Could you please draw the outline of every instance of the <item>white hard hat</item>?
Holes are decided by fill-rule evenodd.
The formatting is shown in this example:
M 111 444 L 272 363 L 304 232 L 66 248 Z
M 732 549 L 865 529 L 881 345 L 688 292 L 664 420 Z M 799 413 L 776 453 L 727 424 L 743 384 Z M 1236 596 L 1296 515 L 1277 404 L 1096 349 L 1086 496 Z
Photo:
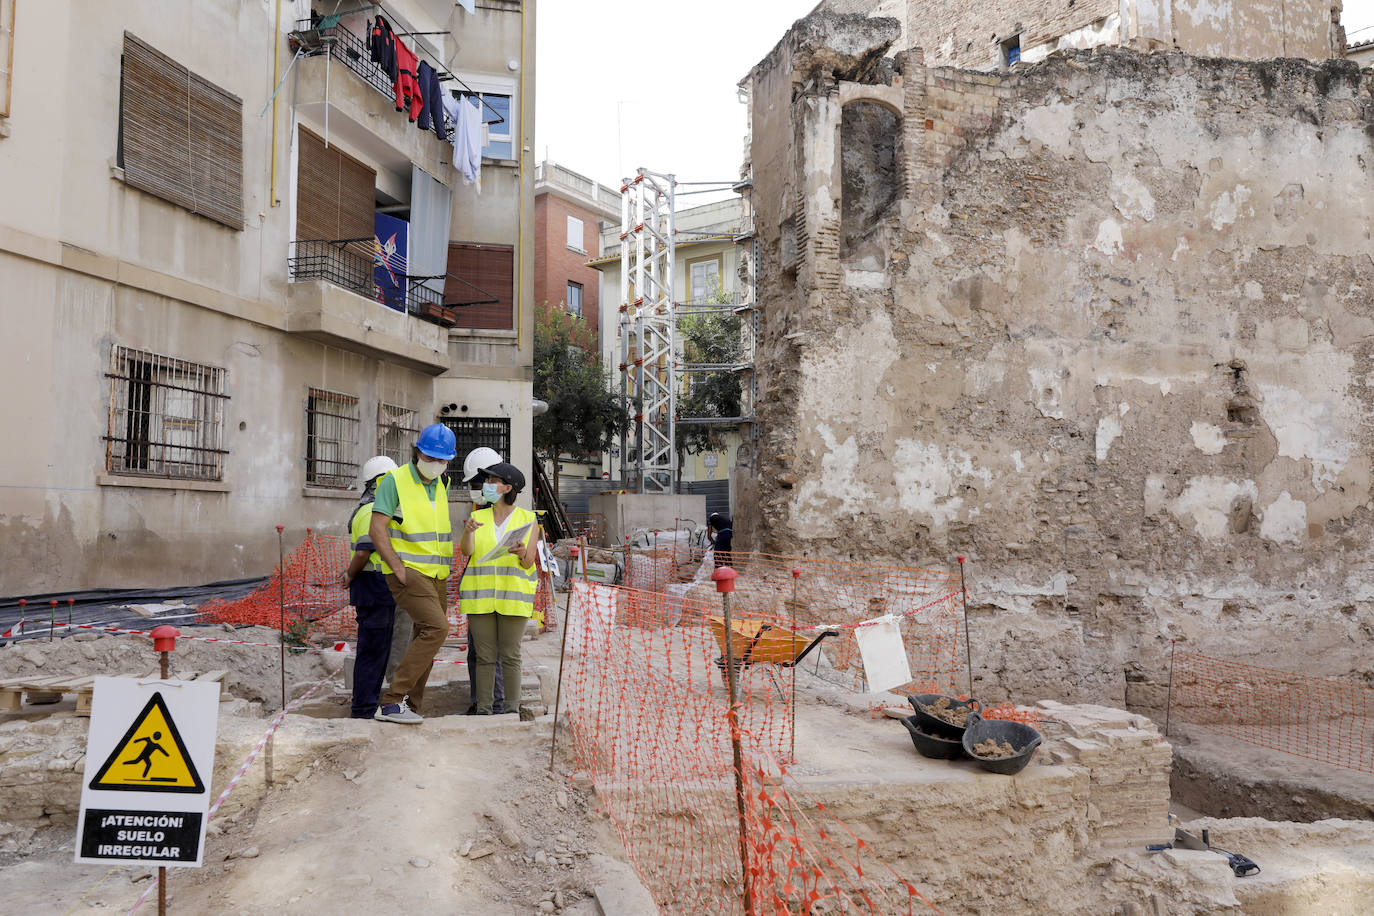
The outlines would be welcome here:
M 381 475 L 397 469 L 398 465 L 389 456 L 375 456 L 367 461 L 363 466 L 361 475 L 362 481 L 366 483 Z
M 488 447 L 478 447 L 469 452 L 464 461 L 464 472 L 463 481 L 470 481 L 483 469 L 503 462 L 503 458 L 495 450 Z

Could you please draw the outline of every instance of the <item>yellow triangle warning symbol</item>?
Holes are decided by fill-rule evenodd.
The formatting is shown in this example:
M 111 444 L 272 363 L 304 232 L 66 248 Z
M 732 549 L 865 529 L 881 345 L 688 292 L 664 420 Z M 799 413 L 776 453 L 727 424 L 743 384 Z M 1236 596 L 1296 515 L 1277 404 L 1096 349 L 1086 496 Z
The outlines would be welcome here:
M 202 793 L 205 787 L 187 750 L 160 692 L 155 692 L 91 781 L 88 788 L 99 790 L 183 793 Z

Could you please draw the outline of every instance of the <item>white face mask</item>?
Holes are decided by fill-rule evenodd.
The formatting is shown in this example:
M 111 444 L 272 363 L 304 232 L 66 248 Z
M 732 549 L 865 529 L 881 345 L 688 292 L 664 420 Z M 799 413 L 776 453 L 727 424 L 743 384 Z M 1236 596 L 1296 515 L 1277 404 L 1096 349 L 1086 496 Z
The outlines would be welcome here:
M 425 460 L 423 459 L 416 462 L 416 466 L 422 476 L 429 480 L 437 479 L 447 468 L 447 462 L 440 460 Z

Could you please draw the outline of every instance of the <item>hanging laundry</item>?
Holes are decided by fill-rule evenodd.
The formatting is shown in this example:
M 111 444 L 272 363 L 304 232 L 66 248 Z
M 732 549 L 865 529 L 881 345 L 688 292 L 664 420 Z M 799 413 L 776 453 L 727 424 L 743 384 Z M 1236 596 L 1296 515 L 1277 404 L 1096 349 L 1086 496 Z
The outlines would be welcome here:
M 396 38 L 390 24 L 380 15 L 373 21 L 367 43 L 371 60 L 379 65 L 393 85 L 397 82 L 398 74 L 395 46 Z
M 447 140 L 448 136 L 444 122 L 444 108 L 438 72 L 426 61 L 419 61 L 417 78 L 424 100 L 417 122 L 417 127 L 421 130 L 432 129 L 441 140 Z
M 445 110 L 451 117 L 455 126 L 452 140 L 454 147 L 453 164 L 468 184 L 476 183 L 480 194 L 482 136 L 483 130 L 479 99 L 456 98 L 446 93 L 443 98 Z
M 396 110 L 406 112 L 409 121 L 416 122 L 423 105 L 423 93 L 417 78 L 418 58 L 400 39 L 395 39 L 395 47 L 398 75 L 394 84 Z

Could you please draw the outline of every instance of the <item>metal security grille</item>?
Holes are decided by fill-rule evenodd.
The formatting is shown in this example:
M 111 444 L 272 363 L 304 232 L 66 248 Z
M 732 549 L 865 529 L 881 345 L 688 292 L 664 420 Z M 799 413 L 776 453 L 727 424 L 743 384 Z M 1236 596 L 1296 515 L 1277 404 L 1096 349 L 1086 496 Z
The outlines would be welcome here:
M 106 469 L 111 473 L 202 480 L 221 480 L 223 475 L 223 437 L 226 370 L 115 345 L 107 378 L 111 379 L 106 451 Z
M 483 446 L 492 448 L 508 462 L 512 460 L 510 449 L 510 418 L 491 418 L 461 417 L 459 418 L 442 418 L 441 422 L 454 433 L 456 441 L 456 453 L 455 464 L 461 467 L 461 462 L 471 450 Z
M 398 465 L 403 465 L 410 460 L 410 449 L 419 433 L 415 410 L 382 402 L 378 404 L 377 427 L 377 454 L 392 458 Z
M 326 488 L 348 489 L 356 481 L 359 471 L 355 453 L 357 444 L 359 420 L 359 399 L 353 396 L 311 387 L 308 392 L 307 406 L 306 479 L 308 485 Z

